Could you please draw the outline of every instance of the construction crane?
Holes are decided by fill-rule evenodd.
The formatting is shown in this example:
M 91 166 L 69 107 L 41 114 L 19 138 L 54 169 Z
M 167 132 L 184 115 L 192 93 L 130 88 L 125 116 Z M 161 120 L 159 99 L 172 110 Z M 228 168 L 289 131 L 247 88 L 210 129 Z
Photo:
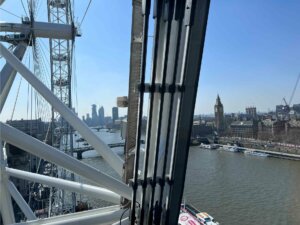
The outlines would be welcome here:
M 289 102 L 286 101 L 285 96 L 283 99 L 285 105 L 284 107 L 288 114 L 291 110 L 291 104 L 295 94 L 300 78 L 300 74 L 299 72 L 296 82 L 292 91 L 292 93 L 290 97 Z

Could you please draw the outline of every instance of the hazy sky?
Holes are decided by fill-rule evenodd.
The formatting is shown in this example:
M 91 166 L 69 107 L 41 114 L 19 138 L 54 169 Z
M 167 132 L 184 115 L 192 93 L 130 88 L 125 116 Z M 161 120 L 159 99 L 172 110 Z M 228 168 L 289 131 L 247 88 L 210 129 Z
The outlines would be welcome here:
M 213 108 L 217 94 L 219 94 L 223 103 L 225 112 L 242 112 L 248 106 L 256 106 L 258 111 L 274 110 L 276 104 L 283 104 L 282 97 L 289 99 L 297 77 L 300 71 L 300 1 L 292 0 L 251 0 L 212 0 L 210 10 L 200 80 L 197 102 L 195 113 L 207 114 L 213 112 Z M 90 111 L 91 104 L 104 105 L 106 115 L 111 115 L 111 109 L 116 103 L 116 97 L 127 95 L 128 85 L 131 23 L 131 1 L 119 0 L 104 1 L 100 0 L 93 0 L 81 28 L 83 36 L 76 39 L 76 66 L 77 90 L 78 102 L 73 95 L 73 105 L 77 107 L 80 116 Z M 28 118 L 28 84 L 23 80 L 14 116 L 15 119 Z M 20 79 L 19 75 L 15 81 L 13 88 L 0 119 L 10 118 L 16 96 L 16 92 Z M 20 0 L 7 0 L 1 7 L 19 15 L 25 15 Z M 80 22 L 89 1 L 85 0 L 75 1 L 75 18 Z M 21 20 L 0 10 L 0 20 L 17 22 Z M 46 6 L 41 4 L 36 20 L 46 21 Z M 292 103 L 300 103 L 300 85 L 299 85 Z M 44 46 L 48 45 L 48 40 L 39 40 Z M 26 65 L 32 49 L 29 49 L 27 58 Z M 1 69 L 4 60 L 0 59 Z M 127 112 L 122 110 L 120 115 Z M 50 54 L 46 50 L 44 54 Z

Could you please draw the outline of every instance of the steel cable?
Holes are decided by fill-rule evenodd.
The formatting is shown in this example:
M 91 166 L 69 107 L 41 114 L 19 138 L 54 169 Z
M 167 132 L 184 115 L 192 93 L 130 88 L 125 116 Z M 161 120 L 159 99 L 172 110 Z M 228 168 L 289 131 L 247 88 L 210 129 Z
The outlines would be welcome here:
M 92 1 L 93 0 L 90 0 L 86 9 L 83 17 L 81 21 L 79 26 L 81 26 L 84 20 L 89 8 Z

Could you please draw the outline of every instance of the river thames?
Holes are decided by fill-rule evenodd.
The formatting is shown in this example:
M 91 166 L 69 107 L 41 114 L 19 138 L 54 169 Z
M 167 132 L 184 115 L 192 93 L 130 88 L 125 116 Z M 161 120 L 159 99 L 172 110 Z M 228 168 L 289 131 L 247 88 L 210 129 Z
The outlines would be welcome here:
M 193 205 L 201 211 L 205 211 L 212 215 L 222 225 L 283 225 L 287 224 L 292 225 L 300 225 L 300 161 L 296 161 L 266 157 L 261 157 L 216 150 L 205 150 L 198 147 L 190 147 L 189 159 L 186 176 L 184 196 L 185 202 Z M 96 151 L 90 151 L 83 154 L 83 162 L 87 163 L 113 176 L 117 176 L 107 165 L 102 158 L 98 157 Z M 100 136 L 108 143 L 111 143 L 120 141 L 117 133 L 99 132 Z M 91 205 L 107 205 L 93 199 L 88 199 L 83 196 L 82 200 L 88 200 Z M 123 149 L 119 148 L 113 150 L 120 153 Z

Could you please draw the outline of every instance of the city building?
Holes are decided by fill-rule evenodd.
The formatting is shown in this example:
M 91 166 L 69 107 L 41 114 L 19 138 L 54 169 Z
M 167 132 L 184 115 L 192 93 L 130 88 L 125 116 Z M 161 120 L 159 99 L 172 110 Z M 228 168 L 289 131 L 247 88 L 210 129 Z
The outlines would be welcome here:
M 286 130 L 287 138 L 286 142 L 289 143 L 300 145 L 300 120 L 290 120 L 290 121 L 286 123 Z
M 91 116 L 92 114 L 91 122 L 91 126 L 97 126 L 99 125 L 98 122 L 97 107 L 94 103 L 92 106 L 92 112 Z
M 213 134 L 213 126 L 210 126 L 212 125 L 206 123 L 205 121 L 197 120 L 198 121 L 193 121 L 193 124 L 191 134 L 191 138 L 196 138 L 209 136 Z
M 88 126 L 91 126 L 92 120 L 89 113 L 87 113 L 86 116 L 86 121 L 85 121 Z
M 265 119 L 265 120 L 260 121 L 258 125 L 258 138 L 262 140 L 277 140 L 279 136 L 285 135 L 286 123 L 287 122 L 280 120 Z
M 40 120 L 42 119 L 32 120 L 26 120 L 20 119 L 22 120 L 12 120 L 6 121 L 7 124 L 19 130 L 23 131 L 23 132 L 32 136 L 40 140 L 42 140 L 45 134 L 45 131 L 47 128 L 45 123 Z
M 219 96 L 218 94 L 216 101 L 216 103 L 214 107 L 215 117 L 215 125 L 216 129 L 219 133 L 223 131 L 224 129 L 224 113 L 223 104 L 222 104 Z
M 112 118 L 114 124 L 115 122 L 115 121 L 119 119 L 118 108 L 119 107 L 113 107 L 112 110 Z
M 289 117 L 289 110 L 290 112 L 289 106 L 285 105 L 276 105 L 276 115 L 278 119 L 283 120 L 287 120 Z
M 300 104 L 294 104 L 292 108 L 293 108 L 294 111 L 298 114 L 300 114 Z
M 291 111 L 290 112 L 290 119 L 299 120 L 300 120 L 300 104 L 294 104 Z
M 231 123 L 230 127 L 231 131 L 231 135 L 235 137 L 250 138 L 255 138 L 256 140 L 258 133 L 258 125 L 257 121 L 253 120 L 248 120 L 250 121 L 235 121 Z
M 106 116 L 105 118 L 104 116 L 105 125 L 107 126 L 111 124 L 112 124 L 113 120 L 112 122 L 112 117 L 110 116 Z
M 252 119 L 257 119 L 257 114 L 256 107 L 247 107 L 246 110 L 246 115 Z
M 104 108 L 105 107 L 101 106 L 98 111 L 98 115 L 99 121 L 100 126 L 104 126 L 105 124 Z

